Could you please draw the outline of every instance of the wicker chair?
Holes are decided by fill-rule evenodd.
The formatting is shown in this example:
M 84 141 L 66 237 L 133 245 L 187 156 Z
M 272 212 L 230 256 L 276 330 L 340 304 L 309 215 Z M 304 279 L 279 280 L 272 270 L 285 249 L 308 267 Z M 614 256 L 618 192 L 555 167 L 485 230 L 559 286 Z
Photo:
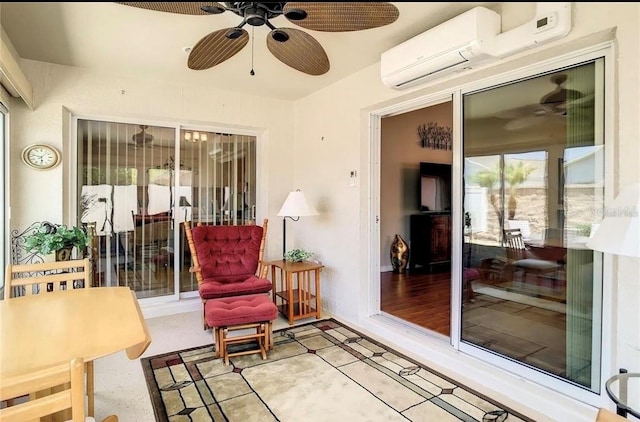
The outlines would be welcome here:
M 192 228 L 189 222 L 185 222 L 185 230 L 190 251 L 192 266 L 190 271 L 195 273 L 198 284 L 198 289 L 203 305 L 203 324 L 205 330 L 209 328 L 204 317 L 204 306 L 207 300 L 221 298 L 271 292 L 272 284 L 267 278 L 267 267 L 263 261 L 263 257 L 266 239 L 268 219 L 265 219 L 262 226 L 252 225 L 204 225 L 200 224 Z

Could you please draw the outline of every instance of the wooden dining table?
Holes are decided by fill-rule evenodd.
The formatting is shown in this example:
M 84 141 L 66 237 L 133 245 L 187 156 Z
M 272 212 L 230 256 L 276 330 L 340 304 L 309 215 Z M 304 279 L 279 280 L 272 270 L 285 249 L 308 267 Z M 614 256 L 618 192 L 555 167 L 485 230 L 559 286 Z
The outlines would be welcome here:
M 151 337 L 134 292 L 127 287 L 96 287 L 50 292 L 8 299 L 0 301 L 0 383 L 8 376 L 30 373 L 34 371 L 67 362 L 74 358 L 81 357 L 87 362 L 124 350 L 130 360 L 139 358 L 145 351 L 151 342 Z

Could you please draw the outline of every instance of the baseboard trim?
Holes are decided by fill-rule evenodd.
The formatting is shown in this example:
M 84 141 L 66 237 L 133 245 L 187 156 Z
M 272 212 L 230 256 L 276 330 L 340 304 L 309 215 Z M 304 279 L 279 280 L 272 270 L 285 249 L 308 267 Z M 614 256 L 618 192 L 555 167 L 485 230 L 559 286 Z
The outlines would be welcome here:
M 147 304 L 142 303 L 140 306 L 142 313 L 145 319 L 195 311 L 202 309 L 202 300 L 198 297 L 196 298 L 182 299 L 178 301 Z

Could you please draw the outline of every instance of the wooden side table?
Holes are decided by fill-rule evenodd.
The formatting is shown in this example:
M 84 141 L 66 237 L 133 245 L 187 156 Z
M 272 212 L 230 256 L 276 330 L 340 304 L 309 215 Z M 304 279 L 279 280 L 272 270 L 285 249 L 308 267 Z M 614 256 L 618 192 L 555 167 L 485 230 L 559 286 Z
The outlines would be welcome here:
M 280 312 L 288 318 L 289 325 L 293 325 L 294 321 L 298 319 L 315 316 L 318 320 L 321 316 L 320 271 L 323 265 L 308 261 L 292 263 L 285 260 L 275 260 L 267 263 L 271 268 L 271 280 L 273 284 L 272 297 Z

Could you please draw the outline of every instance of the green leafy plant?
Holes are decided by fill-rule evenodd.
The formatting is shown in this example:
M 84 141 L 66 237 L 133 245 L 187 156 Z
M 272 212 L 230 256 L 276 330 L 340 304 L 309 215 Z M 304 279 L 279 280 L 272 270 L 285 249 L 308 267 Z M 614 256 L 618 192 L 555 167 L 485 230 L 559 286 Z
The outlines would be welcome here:
M 44 255 L 50 254 L 62 249 L 74 247 L 81 251 L 89 245 L 89 237 L 85 231 L 78 227 L 73 227 L 69 228 L 65 225 L 43 224 L 41 228 L 36 232 L 25 237 L 25 247 L 27 251 L 34 251 Z
M 301 262 L 313 256 L 313 254 L 303 249 L 293 249 L 285 253 L 285 260 L 289 262 Z

